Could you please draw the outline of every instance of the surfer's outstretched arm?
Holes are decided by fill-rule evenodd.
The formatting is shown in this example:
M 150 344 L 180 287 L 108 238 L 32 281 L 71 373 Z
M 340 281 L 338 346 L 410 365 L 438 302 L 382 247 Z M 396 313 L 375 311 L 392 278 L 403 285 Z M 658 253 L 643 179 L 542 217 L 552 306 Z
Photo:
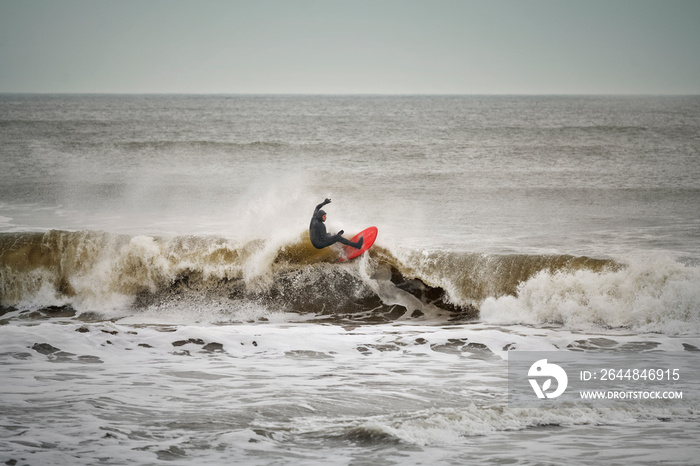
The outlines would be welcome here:
M 314 213 L 318 212 L 321 208 L 330 203 L 331 203 L 331 200 L 328 198 L 327 197 L 324 201 L 316 206 Z

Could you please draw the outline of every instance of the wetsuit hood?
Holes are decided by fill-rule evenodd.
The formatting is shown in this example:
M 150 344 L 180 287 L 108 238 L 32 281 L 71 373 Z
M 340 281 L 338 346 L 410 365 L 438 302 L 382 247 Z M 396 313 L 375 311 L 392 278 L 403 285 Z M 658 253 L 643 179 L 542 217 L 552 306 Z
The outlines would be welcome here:
M 323 216 L 327 214 L 326 213 L 324 210 L 318 210 L 318 211 L 315 216 L 316 219 L 322 222 L 323 222 Z

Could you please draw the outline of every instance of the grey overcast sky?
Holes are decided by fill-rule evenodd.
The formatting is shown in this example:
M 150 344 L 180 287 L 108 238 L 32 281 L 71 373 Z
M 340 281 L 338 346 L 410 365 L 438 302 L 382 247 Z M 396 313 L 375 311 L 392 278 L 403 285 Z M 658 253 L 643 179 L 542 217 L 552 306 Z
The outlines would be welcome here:
M 0 0 L 0 92 L 97 93 L 265 93 L 334 94 L 355 93 L 388 94 L 700 94 L 700 0 L 179 0 Z

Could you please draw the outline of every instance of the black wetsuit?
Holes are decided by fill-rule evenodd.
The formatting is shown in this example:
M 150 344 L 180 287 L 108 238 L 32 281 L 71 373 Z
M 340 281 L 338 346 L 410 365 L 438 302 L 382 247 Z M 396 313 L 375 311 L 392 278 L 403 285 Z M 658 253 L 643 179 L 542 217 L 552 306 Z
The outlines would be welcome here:
M 342 237 L 343 230 L 335 235 L 328 234 L 322 217 L 327 213 L 320 209 L 331 201 L 327 200 L 316 206 L 315 210 L 310 223 L 309 232 L 310 238 L 312 243 L 315 248 L 320 249 L 327 247 L 338 242 L 345 245 L 352 246 L 359 249 L 362 245 L 362 241 L 356 242 L 352 242 Z

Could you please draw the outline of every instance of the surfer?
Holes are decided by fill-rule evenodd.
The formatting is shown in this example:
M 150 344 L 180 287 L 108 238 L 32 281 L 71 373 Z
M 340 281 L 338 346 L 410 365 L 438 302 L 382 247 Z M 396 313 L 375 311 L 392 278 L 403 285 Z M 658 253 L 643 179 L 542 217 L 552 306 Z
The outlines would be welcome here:
M 356 242 L 352 242 L 342 237 L 343 229 L 334 235 L 327 233 L 325 224 L 324 223 L 326 219 L 326 212 L 321 208 L 332 201 L 327 198 L 322 203 L 316 206 L 309 227 L 309 233 L 312 244 L 315 248 L 320 249 L 327 247 L 338 242 L 359 249 L 363 246 L 364 238 L 362 238 Z

